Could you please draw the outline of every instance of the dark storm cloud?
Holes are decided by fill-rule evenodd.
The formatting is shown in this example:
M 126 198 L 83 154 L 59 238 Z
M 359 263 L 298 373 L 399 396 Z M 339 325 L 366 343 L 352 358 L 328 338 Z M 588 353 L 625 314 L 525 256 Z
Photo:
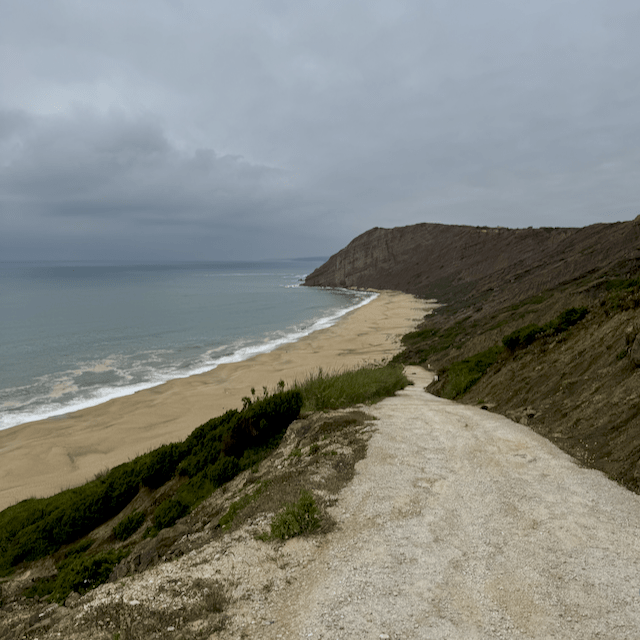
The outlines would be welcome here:
M 35 15 L 26 3 L 14 3 L 0 25 L 0 116 L 0 202 L 3 230 L 0 251 L 68 256 L 84 251 L 125 256 L 128 252 L 203 258 L 214 252 L 244 257 L 332 253 L 371 225 L 392 226 L 424 221 L 515 226 L 574 226 L 636 217 L 640 200 L 640 64 L 640 5 L 629 0 L 541 0 L 535 3 L 453 1 L 291 2 L 114 2 L 101 5 L 54 1 L 43 4 Z
M 250 201 L 267 188 L 270 180 L 276 178 L 277 171 L 243 162 L 241 158 L 228 156 L 219 157 L 210 149 L 197 149 L 193 152 L 181 152 L 170 144 L 161 128 L 153 120 L 142 118 L 130 119 L 116 112 L 103 116 L 85 111 L 63 116 L 32 119 L 3 174 L 4 192 L 38 210 L 49 210 L 55 215 L 108 212 L 114 215 L 124 215 L 137 211 L 147 211 L 161 218 L 167 210 L 179 216 L 183 213 L 211 208 L 223 216 L 227 213 L 215 205 L 227 198 Z M 174 209 L 179 204 L 183 212 Z
M 251 164 L 236 156 L 219 156 L 212 149 L 179 150 L 169 142 L 161 127 L 151 118 L 129 118 L 116 111 L 102 116 L 86 110 L 77 110 L 63 116 L 34 117 L 14 112 L 0 115 L 2 140 L 14 141 L 0 179 L 5 209 L 20 211 L 18 216 L 7 215 L 5 228 L 25 235 L 46 232 L 48 239 L 67 244 L 65 236 L 70 235 L 74 241 L 94 233 L 111 243 L 122 244 L 117 237 L 121 230 L 126 245 L 128 233 L 153 237 L 157 247 L 157 237 L 165 233 L 179 242 L 194 237 L 190 257 L 213 257 L 211 248 L 203 252 L 199 244 L 203 235 L 229 239 L 229 228 L 260 229 L 266 216 L 278 226 L 287 203 L 284 171 Z M 278 195 L 280 209 L 274 210 L 272 203 L 274 190 Z M 223 257 L 234 257 L 228 250 Z

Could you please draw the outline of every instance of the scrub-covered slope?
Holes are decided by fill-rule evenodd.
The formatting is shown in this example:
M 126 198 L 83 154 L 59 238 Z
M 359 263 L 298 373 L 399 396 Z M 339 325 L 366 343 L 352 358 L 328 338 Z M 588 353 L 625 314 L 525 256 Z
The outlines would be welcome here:
M 489 300 L 494 305 L 511 303 L 588 274 L 597 274 L 613 271 L 623 273 L 637 270 L 640 265 L 640 218 L 634 221 L 611 224 L 598 224 L 583 228 L 514 229 L 425 224 L 389 229 L 374 228 L 359 236 L 306 278 L 306 285 L 314 286 L 366 287 L 397 290 L 457 305 Z
M 361 235 L 306 279 L 310 285 L 392 288 L 446 303 L 403 339 L 406 349 L 399 359 L 437 370 L 440 380 L 429 389 L 446 397 L 480 405 L 513 418 L 544 435 L 586 465 L 598 468 L 634 491 L 640 492 L 640 336 L 640 218 L 629 222 L 595 225 L 579 229 L 494 229 L 426 224 L 390 230 L 374 229 Z

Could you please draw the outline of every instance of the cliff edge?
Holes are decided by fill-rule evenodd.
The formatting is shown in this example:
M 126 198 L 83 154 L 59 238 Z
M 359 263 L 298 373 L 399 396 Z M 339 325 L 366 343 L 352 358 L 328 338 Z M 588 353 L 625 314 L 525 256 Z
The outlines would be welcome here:
M 519 300 L 584 276 L 610 273 L 623 274 L 637 271 L 640 266 L 640 218 L 632 221 L 609 224 L 597 224 L 581 228 L 512 229 L 448 225 L 427 223 L 389 229 L 375 228 L 360 235 L 306 278 L 305 284 L 309 286 L 347 287 L 393 289 L 459 306 L 490 299 L 496 305 Z

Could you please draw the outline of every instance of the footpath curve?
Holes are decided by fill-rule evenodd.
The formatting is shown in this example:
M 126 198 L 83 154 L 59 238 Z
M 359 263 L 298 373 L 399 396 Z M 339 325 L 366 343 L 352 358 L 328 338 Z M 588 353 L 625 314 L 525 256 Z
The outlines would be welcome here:
M 284 638 L 406 639 L 475 638 L 639 638 L 640 632 L 640 497 L 615 484 L 599 472 L 580 468 L 570 457 L 527 428 L 495 414 L 435 397 L 423 391 L 432 377 L 418 366 L 406 370 L 414 385 L 369 409 L 378 419 L 366 458 L 358 464 L 356 478 L 341 494 L 332 512 L 339 527 L 320 542 L 314 558 L 287 591 L 272 604 L 271 615 L 279 623 L 261 630 L 263 637 Z

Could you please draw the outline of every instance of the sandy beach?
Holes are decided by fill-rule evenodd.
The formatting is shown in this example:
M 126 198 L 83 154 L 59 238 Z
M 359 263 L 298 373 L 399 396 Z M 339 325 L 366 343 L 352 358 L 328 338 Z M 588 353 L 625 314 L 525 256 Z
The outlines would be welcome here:
M 428 304 L 409 295 L 395 292 L 382 292 L 372 302 L 348 314 L 335 325 L 312 334 L 298 341 L 238 363 L 224 364 L 209 372 L 170 382 L 61 417 L 24 424 L 0 432 L 0 510 L 28 497 L 43 497 L 93 478 L 95 474 L 163 444 L 184 439 L 195 427 L 231 408 L 240 408 L 243 396 L 249 395 L 252 387 L 259 391 L 265 386 L 272 390 L 280 380 L 291 383 L 322 367 L 326 371 L 344 369 L 389 358 L 399 351 L 401 336 L 414 328 L 427 312 Z

